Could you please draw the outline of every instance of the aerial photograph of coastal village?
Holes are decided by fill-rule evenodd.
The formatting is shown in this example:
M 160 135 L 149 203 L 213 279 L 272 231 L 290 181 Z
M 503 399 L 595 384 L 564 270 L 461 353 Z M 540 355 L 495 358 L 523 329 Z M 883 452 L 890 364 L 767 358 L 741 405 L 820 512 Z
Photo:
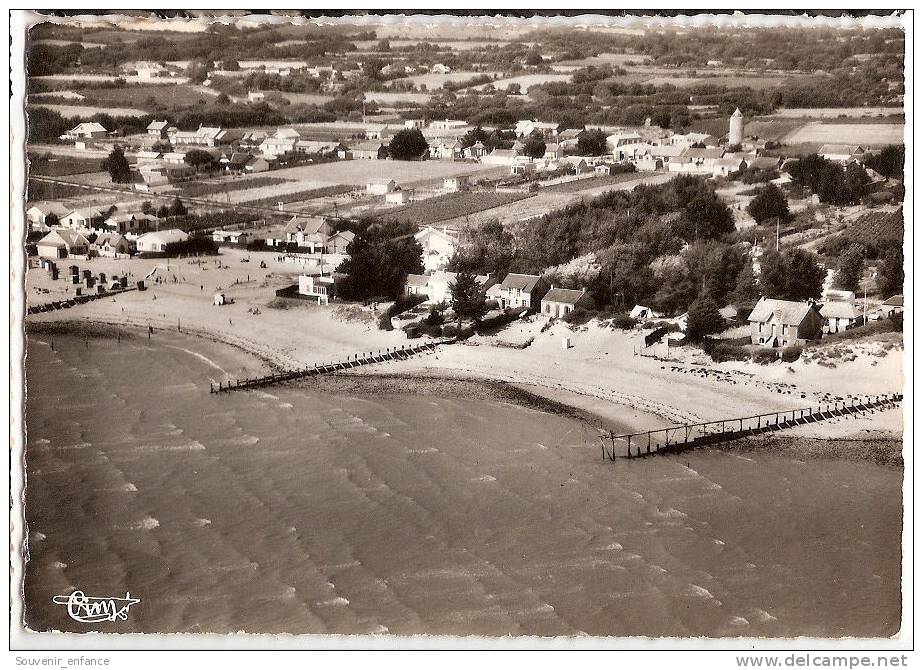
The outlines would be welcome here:
M 505 16 L 263 15 L 212 21 L 202 12 L 172 16 L 33 15 L 24 37 L 25 180 L 19 220 L 24 305 L 13 324 L 24 339 L 21 625 L 27 631 L 321 635 L 598 638 L 894 638 L 905 625 L 904 513 L 905 29 L 895 16 L 760 25 L 741 15 L 716 25 L 612 17 L 597 23 Z M 118 615 L 94 617 L 89 601 L 115 604 Z

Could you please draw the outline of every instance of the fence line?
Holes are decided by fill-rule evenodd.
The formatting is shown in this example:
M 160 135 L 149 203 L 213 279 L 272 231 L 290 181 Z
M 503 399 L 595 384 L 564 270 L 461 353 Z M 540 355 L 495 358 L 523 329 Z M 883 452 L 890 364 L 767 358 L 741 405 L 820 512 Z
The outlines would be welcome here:
M 764 432 L 784 429 L 841 416 L 855 414 L 886 406 L 892 406 L 903 400 L 903 394 L 881 394 L 857 400 L 827 403 L 814 407 L 790 410 L 781 410 L 757 415 L 679 425 L 637 433 L 615 435 L 613 431 L 599 435 L 603 458 L 613 461 L 620 456 L 624 458 L 634 458 L 667 453 L 677 453 L 707 444 L 729 441 Z

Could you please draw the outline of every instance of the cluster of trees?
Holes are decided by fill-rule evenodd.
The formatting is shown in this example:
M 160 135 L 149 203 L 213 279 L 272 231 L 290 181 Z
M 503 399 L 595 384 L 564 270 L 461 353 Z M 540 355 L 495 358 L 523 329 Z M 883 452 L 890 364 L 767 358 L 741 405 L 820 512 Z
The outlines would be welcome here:
M 349 244 L 346 251 L 349 256 L 336 270 L 347 275 L 340 286 L 341 296 L 351 300 L 367 300 L 378 297 L 393 299 L 402 294 L 408 274 L 422 274 L 424 269 L 422 262 L 422 247 L 414 237 L 417 228 L 412 222 L 384 221 L 365 219 L 354 226 L 356 236 Z
M 428 151 L 428 144 L 420 129 L 403 129 L 397 132 L 391 139 L 388 146 L 388 151 L 391 158 L 395 160 L 417 160 L 426 155 Z
M 490 152 L 496 148 L 503 149 L 507 149 L 511 148 L 515 140 L 515 134 L 510 131 L 504 131 L 497 129 L 487 133 L 479 124 L 459 139 L 463 148 L 467 148 L 481 142 Z
M 757 223 L 762 224 L 770 221 L 774 222 L 777 220 L 781 223 L 787 223 L 791 218 L 787 198 L 780 188 L 774 184 L 768 184 L 758 189 L 754 197 L 747 206 L 747 211 Z
M 905 151 L 904 145 L 888 145 L 876 154 L 867 157 L 865 161 L 865 165 L 885 177 L 903 180 L 904 173 Z
M 844 167 L 815 154 L 788 163 L 785 168 L 795 182 L 810 189 L 817 195 L 821 202 L 836 205 L 858 204 L 866 192 L 870 179 L 866 171 L 859 165 L 852 163 Z

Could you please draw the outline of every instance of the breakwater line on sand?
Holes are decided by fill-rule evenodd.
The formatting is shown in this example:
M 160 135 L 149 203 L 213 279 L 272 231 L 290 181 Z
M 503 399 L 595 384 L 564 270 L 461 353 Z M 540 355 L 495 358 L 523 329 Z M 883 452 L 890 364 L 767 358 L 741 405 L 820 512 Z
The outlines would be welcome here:
M 637 433 L 617 435 L 612 431 L 599 435 L 603 459 L 613 461 L 620 457 L 629 459 L 683 452 L 694 448 L 817 422 L 843 416 L 854 415 L 894 406 L 903 400 L 903 395 L 895 393 L 861 397 L 848 401 L 828 403 L 815 407 L 779 411 L 744 417 L 737 417 L 690 424 L 683 424 Z
M 414 345 L 407 345 L 348 356 L 345 360 L 278 372 L 258 377 L 230 380 L 226 383 L 210 383 L 210 394 L 255 388 L 302 378 L 314 377 L 372 364 L 403 360 L 415 355 L 433 351 L 440 345 L 455 342 L 453 337 Z

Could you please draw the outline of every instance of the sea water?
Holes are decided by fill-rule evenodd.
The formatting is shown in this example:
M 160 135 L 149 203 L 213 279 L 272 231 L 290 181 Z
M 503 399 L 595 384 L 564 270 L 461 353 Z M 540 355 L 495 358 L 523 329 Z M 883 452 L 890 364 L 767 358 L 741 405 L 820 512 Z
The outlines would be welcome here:
M 212 395 L 208 385 L 240 370 L 239 355 L 200 339 L 159 335 L 118 340 L 36 335 L 28 340 L 26 422 L 28 561 L 25 584 L 26 624 L 35 630 L 185 632 L 710 636 L 877 636 L 894 634 L 900 625 L 901 470 L 877 465 L 707 451 L 613 463 L 603 460 L 595 432 L 585 423 L 495 401 L 447 399 L 425 395 L 332 396 L 312 390 L 311 384 Z M 126 620 L 93 624 L 75 622 L 53 598 L 79 589 L 89 596 L 138 598 Z

